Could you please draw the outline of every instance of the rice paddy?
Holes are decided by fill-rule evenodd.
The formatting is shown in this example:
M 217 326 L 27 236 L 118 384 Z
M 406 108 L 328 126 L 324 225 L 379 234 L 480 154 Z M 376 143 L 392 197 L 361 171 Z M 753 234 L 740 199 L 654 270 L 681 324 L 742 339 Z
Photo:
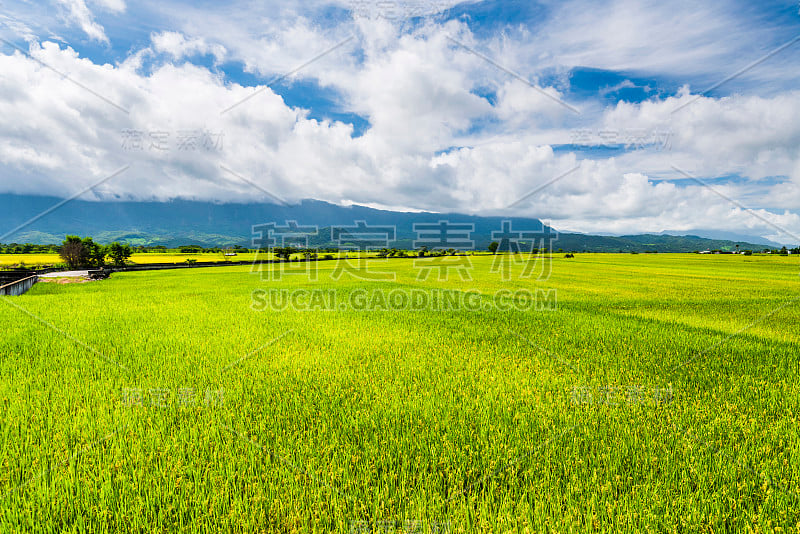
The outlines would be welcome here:
M 262 251 L 258 253 L 253 252 L 239 253 L 234 256 L 226 256 L 222 253 L 191 253 L 169 252 L 159 253 L 155 252 L 143 253 L 134 253 L 130 258 L 130 262 L 134 264 L 181 263 L 191 260 L 198 262 L 251 262 L 255 260 L 272 260 L 276 259 L 274 254 Z M 0 254 L 0 267 L 8 267 L 22 265 L 29 267 L 62 265 L 64 261 L 55 253 L 37 253 L 35 254 Z M 303 258 L 302 254 L 295 254 L 290 257 L 296 259 Z M 332 253 L 333 256 L 343 256 L 344 253 Z M 353 257 L 358 254 L 350 251 L 349 256 Z
M 226 257 L 221 253 L 190 253 L 168 252 L 166 253 L 136 253 L 131 256 L 130 261 L 137 264 L 168 263 L 180 263 L 190 259 L 200 262 L 215 261 L 253 261 L 255 253 L 245 253 L 230 257 Z M 57 253 L 40 253 L 38 254 L 0 254 L 0 267 L 23 264 L 29 267 L 47 265 L 58 265 L 64 263 Z
M 574 259 L 553 258 L 550 277 L 521 278 L 518 264 L 505 281 L 488 256 L 472 257 L 468 281 L 457 275 L 421 278 L 413 259 L 368 261 L 372 273 L 394 274 L 394 281 L 332 276 L 339 262 L 320 262 L 311 276 L 305 264 L 288 265 L 279 273 L 253 273 L 249 266 L 115 274 L 105 281 L 71 285 L 37 284 L 27 295 L 1 301 L 0 400 L 4 409 L 0 437 L 0 532 L 49 532 L 793 532 L 800 532 L 800 365 L 800 300 L 797 258 L 773 256 L 626 255 L 578 254 Z M 303 291 L 306 304 L 315 291 L 334 291 L 336 306 L 270 306 L 257 296 L 276 290 Z M 395 290 L 431 294 L 428 304 L 410 309 L 373 296 Z M 509 305 L 519 294 L 556 290 L 558 300 L 543 307 Z M 451 307 L 433 306 L 442 291 L 473 296 Z

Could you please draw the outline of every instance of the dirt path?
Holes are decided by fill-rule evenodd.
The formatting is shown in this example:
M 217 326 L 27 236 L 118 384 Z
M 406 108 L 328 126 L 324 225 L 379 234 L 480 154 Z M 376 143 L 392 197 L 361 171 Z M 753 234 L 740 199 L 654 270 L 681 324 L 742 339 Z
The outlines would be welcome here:
M 39 278 L 72 278 L 87 277 L 90 275 L 86 269 L 82 271 L 71 271 L 55 272 L 39 275 Z

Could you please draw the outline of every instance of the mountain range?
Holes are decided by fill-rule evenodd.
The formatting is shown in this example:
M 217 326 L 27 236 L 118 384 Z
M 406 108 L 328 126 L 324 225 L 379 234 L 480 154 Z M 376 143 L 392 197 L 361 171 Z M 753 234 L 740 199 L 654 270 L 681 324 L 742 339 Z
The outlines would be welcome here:
M 175 200 L 166 202 L 132 201 L 105 201 L 67 200 L 54 197 L 0 194 L 0 242 L 48 244 L 61 242 L 67 234 L 91 236 L 100 243 L 118 241 L 136 245 L 163 245 L 170 248 L 185 245 L 218 246 L 252 246 L 253 226 L 268 223 L 284 226 L 289 221 L 295 221 L 302 226 L 318 226 L 320 236 L 312 241 L 315 246 L 336 245 L 330 238 L 332 226 L 354 226 L 358 220 L 371 225 L 396 226 L 396 239 L 389 247 L 414 249 L 414 240 L 419 237 L 414 231 L 414 223 L 435 223 L 444 220 L 475 225 L 470 237 L 475 243 L 475 249 L 485 249 L 493 239 L 493 232 L 502 231 L 504 221 L 509 221 L 513 230 L 556 231 L 546 226 L 538 219 L 514 217 L 486 217 L 473 215 L 390 211 L 355 205 L 341 206 L 317 200 L 304 200 L 297 205 L 216 203 L 188 200 Z M 762 238 L 730 233 L 728 240 L 710 235 L 677 235 L 673 231 L 656 234 L 626 235 L 591 235 L 576 233 L 558 233 L 552 247 L 563 251 L 626 252 L 688 252 L 707 249 L 735 250 L 735 248 L 757 250 L 779 246 Z

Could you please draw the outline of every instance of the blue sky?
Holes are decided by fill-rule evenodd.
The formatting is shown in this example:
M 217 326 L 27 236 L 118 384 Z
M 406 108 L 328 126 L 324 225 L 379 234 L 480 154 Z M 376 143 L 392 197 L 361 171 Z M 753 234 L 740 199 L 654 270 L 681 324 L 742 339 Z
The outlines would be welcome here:
M 198 199 L 221 201 L 266 201 L 265 191 L 290 201 L 307 198 L 380 207 L 523 215 L 544 218 L 563 230 L 594 232 L 673 231 L 707 228 L 761 235 L 780 242 L 800 242 L 800 103 L 796 76 L 800 55 L 800 6 L 795 2 L 719 2 L 708 6 L 687 2 L 567 2 L 425 0 L 309 2 L 186 2 L 103 0 L 5 1 L 0 7 L 0 125 L 0 192 L 70 196 L 129 164 L 122 176 L 91 188 L 83 198 Z M 511 209 L 517 199 L 575 167 L 579 170 Z M 193 148 L 185 148 L 187 132 L 198 132 Z M 209 149 L 211 135 L 221 141 Z

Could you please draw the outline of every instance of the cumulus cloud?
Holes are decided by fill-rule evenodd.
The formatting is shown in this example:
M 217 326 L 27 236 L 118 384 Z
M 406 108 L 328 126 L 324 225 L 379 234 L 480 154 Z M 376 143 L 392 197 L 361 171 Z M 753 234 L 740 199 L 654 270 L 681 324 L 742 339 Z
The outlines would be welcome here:
M 161 66 L 145 76 L 130 66 L 99 66 L 51 42 L 30 50 L 37 59 L 80 80 L 94 92 L 130 111 L 126 113 L 19 53 L 0 57 L 5 78 L 0 86 L 0 112 L 7 120 L 0 157 L 2 175 L 17 179 L 3 181 L 4 189 L 16 192 L 69 195 L 96 182 L 126 164 L 132 168 L 93 191 L 101 198 L 166 199 L 180 197 L 229 201 L 269 200 L 262 189 L 288 200 L 308 198 L 482 213 L 509 213 L 507 208 L 524 197 L 515 212 L 560 222 L 564 228 L 610 231 L 658 231 L 688 227 L 717 228 L 721 225 L 765 229 L 762 220 L 742 216 L 741 210 L 698 185 L 682 186 L 659 181 L 635 169 L 635 159 L 578 160 L 573 153 L 558 153 L 525 133 L 433 154 L 429 147 L 446 146 L 465 120 L 493 111 L 490 105 L 469 92 L 457 69 L 443 67 L 452 60 L 445 45 L 436 46 L 442 70 L 427 71 L 413 55 L 424 51 L 426 40 L 411 38 L 407 44 L 367 65 L 355 89 L 375 124 L 364 136 L 353 138 L 350 124 L 309 119 L 307 111 L 287 106 L 281 97 L 267 87 L 237 113 L 221 114 L 222 110 L 252 94 L 254 89 L 224 82 L 209 70 L 189 64 Z M 776 115 L 764 110 L 797 104 L 797 95 L 789 94 L 771 99 L 758 99 L 737 105 L 724 101 L 698 100 L 682 120 L 686 132 L 703 141 L 711 132 L 728 133 L 715 143 L 693 144 L 692 137 L 675 139 L 678 147 L 720 162 L 744 149 L 755 155 L 773 145 L 791 155 L 793 114 L 781 121 L 789 138 L 778 144 L 776 134 L 755 136 L 734 132 L 745 124 L 762 134 L 775 126 Z M 604 117 L 607 124 L 658 125 L 668 111 L 690 95 L 662 102 L 618 106 Z M 761 214 L 779 224 L 798 225 L 793 214 Z M 527 194 L 577 166 L 577 170 L 528 199 Z M 260 186 L 258 190 L 221 167 L 230 169 Z M 736 197 L 736 186 L 725 186 L 725 194 Z M 729 163 L 746 162 L 751 156 L 745 155 Z
M 754 183 L 767 180 L 787 181 L 799 186 L 800 140 L 800 91 L 790 91 L 769 97 L 735 95 L 722 98 L 712 98 L 689 94 L 685 91 L 676 97 L 633 104 L 621 102 L 603 114 L 603 128 L 614 131 L 669 132 L 669 149 L 656 156 L 632 153 L 627 159 L 653 172 L 674 165 L 698 177 L 714 177 L 734 175 L 747 177 Z M 762 188 L 762 195 L 752 197 L 758 204 L 790 209 L 800 209 L 800 195 L 790 193 L 795 188 L 781 187 L 782 194 L 777 196 L 768 188 Z
M 699 96 L 687 87 L 675 96 L 603 108 L 596 101 L 579 102 L 579 116 L 557 102 L 569 96 L 564 87 L 540 83 L 537 71 L 562 62 L 593 61 L 609 66 L 625 66 L 632 43 L 591 30 L 557 57 L 545 54 L 532 61 L 528 46 L 542 37 L 477 37 L 463 20 L 422 20 L 410 29 L 385 19 L 356 19 L 325 28 L 304 15 L 278 10 L 270 19 L 259 12 L 213 13 L 201 21 L 190 7 L 186 26 L 152 33 L 149 46 L 133 51 L 116 65 L 94 63 L 68 47 L 49 42 L 31 44 L 30 52 L 41 64 L 16 51 L 0 57 L 0 191 L 70 196 L 129 164 L 128 171 L 91 190 L 94 198 L 169 199 L 178 197 L 223 201 L 270 201 L 272 195 L 292 201 L 304 198 L 429 210 L 522 215 L 545 218 L 562 230 L 631 233 L 697 229 L 740 229 L 787 242 L 771 224 L 800 233 L 800 169 L 800 93 L 789 89 L 766 95 Z M 339 110 L 364 117 L 369 127 L 358 137 L 347 122 L 314 119 L 312 111 L 288 105 L 273 87 L 246 87 L 185 59 L 212 54 L 217 63 L 234 60 L 267 79 L 307 64 L 293 76 L 330 91 Z M 648 146 L 609 158 L 559 149 L 578 125 L 602 131 L 670 132 L 669 148 Z M 675 61 L 656 58 L 644 42 L 641 56 L 654 66 L 677 68 Z M 628 23 L 652 22 L 652 15 L 637 9 L 619 14 Z M 528 84 L 451 40 L 453 39 L 519 73 Z M 705 179 L 715 179 L 715 192 L 683 176 L 675 167 Z M 708 58 L 719 52 L 709 43 L 684 58 Z M 554 8 L 554 17 L 576 27 L 575 15 Z M 613 53 L 602 60 L 586 49 L 599 44 Z M 352 35 L 353 39 L 315 62 L 307 62 Z M 105 0 L 105 8 L 121 11 L 126 4 Z M 557 44 L 562 29 L 545 28 Z M 717 192 L 757 210 L 747 212 Z M 157 53 L 162 61 L 141 67 Z

